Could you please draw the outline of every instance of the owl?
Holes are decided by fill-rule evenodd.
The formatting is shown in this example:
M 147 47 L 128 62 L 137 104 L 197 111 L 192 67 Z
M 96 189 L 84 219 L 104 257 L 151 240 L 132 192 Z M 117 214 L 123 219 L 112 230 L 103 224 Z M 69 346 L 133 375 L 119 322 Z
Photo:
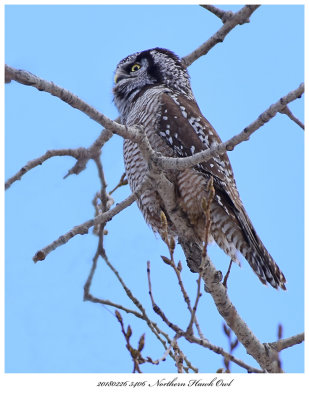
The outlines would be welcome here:
M 207 198 L 207 183 L 212 179 L 214 190 L 214 196 L 210 206 L 210 227 L 209 238 L 215 241 L 222 250 L 234 261 L 239 263 L 239 252 L 245 258 L 263 284 L 269 283 L 272 287 L 285 289 L 285 277 L 259 238 L 249 218 L 241 201 L 236 185 L 232 168 L 228 156 L 224 153 L 188 169 L 166 171 L 167 179 L 172 182 L 175 189 L 175 207 L 180 215 L 183 228 L 180 233 L 167 213 L 166 196 L 157 190 L 155 182 L 143 192 L 137 201 L 146 221 L 156 233 L 163 235 L 161 216 L 162 210 L 167 216 L 168 234 L 178 239 L 183 249 L 190 269 L 196 271 L 201 259 L 203 241 L 205 237 L 205 216 L 202 199 Z M 119 62 L 116 68 L 113 91 L 114 102 L 120 113 L 121 121 L 126 126 L 138 125 L 142 126 L 153 149 L 161 155 L 171 157 L 187 157 L 214 146 L 222 142 L 214 128 L 202 114 L 196 102 L 191 88 L 189 74 L 179 57 L 169 50 L 161 48 L 154 48 L 130 55 Z M 126 173 L 131 190 L 134 191 L 143 180 L 148 171 L 148 163 L 144 160 L 138 144 L 126 139 L 123 148 Z

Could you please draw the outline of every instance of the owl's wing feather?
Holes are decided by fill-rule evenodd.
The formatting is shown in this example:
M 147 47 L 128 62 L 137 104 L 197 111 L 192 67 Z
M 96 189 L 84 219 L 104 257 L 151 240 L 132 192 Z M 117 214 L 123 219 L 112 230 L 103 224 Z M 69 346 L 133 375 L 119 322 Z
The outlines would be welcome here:
M 215 130 L 209 122 L 202 114 L 196 102 L 182 95 L 169 92 L 164 92 L 161 97 L 161 116 L 158 129 L 159 134 L 174 151 L 176 157 L 185 157 L 190 156 L 203 150 L 208 149 L 222 142 Z M 243 206 L 240 200 L 233 173 L 227 154 L 224 154 L 213 157 L 208 160 L 197 165 L 194 168 L 201 173 L 209 177 L 212 175 L 216 192 L 228 206 L 229 210 L 233 210 L 237 218 L 237 211 L 242 210 Z
M 215 156 L 206 161 L 199 164 L 193 168 L 207 177 L 212 176 L 215 190 L 215 200 L 223 207 L 225 211 L 239 226 L 241 230 L 243 238 L 247 243 L 250 248 L 255 249 L 254 253 L 247 256 L 254 258 L 255 264 L 258 269 L 257 273 L 263 283 L 270 282 L 275 288 L 279 284 L 284 288 L 285 279 L 275 262 L 268 253 L 257 234 L 246 212 L 240 199 L 230 162 L 226 153 Z M 219 136 L 208 120 L 204 117 L 195 101 L 175 92 L 167 91 L 161 95 L 161 117 L 157 131 L 170 147 L 174 150 L 175 156 L 180 157 L 190 156 L 196 153 L 221 143 Z
M 222 142 L 215 130 L 206 118 L 202 114 L 196 102 L 187 98 L 183 95 L 179 94 L 164 92 L 161 97 L 162 111 L 162 117 L 160 121 L 159 131 L 161 135 L 180 157 L 190 156 L 196 153 L 209 148 Z M 201 163 L 198 167 L 215 176 L 222 181 L 227 179 L 226 171 L 227 166 L 231 172 L 232 170 L 227 155 L 223 154 L 219 161 L 212 158 L 205 162 Z M 229 176 L 236 188 L 234 177 L 232 171 Z

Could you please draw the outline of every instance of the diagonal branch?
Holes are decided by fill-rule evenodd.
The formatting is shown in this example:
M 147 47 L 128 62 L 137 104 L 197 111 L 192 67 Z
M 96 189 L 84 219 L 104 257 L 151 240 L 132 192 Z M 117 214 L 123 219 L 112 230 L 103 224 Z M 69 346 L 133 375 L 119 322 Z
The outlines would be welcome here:
M 207 292 L 209 292 L 213 299 L 219 313 L 224 319 L 226 323 L 233 331 L 248 353 L 258 362 L 262 369 L 271 372 L 278 372 L 278 367 L 276 362 L 275 351 L 273 353 L 262 344 L 249 328 L 245 322 L 240 316 L 237 310 L 231 301 L 223 284 L 217 280 L 217 271 L 208 257 L 207 256 L 202 264 L 202 275 L 206 285 L 207 285 Z
M 141 130 L 136 127 L 127 127 L 110 119 L 69 91 L 53 83 L 40 78 L 29 72 L 22 70 L 18 70 L 5 64 L 5 74 L 10 80 L 14 80 L 22 84 L 34 87 L 40 91 L 44 91 L 59 98 L 70 106 L 79 110 L 108 130 L 116 133 L 124 138 L 129 139 L 138 143 L 142 140 Z M 106 133 L 105 138 L 106 140 Z
M 227 19 L 223 26 L 212 36 L 198 48 L 186 56 L 182 58 L 183 64 L 187 67 L 191 65 L 195 61 L 202 56 L 207 54 L 215 45 L 222 42 L 230 31 L 237 26 L 249 22 L 249 18 L 252 14 L 260 5 L 245 5 L 241 10 L 236 13 L 234 13 L 232 17 Z
M 7 189 L 15 182 L 23 177 L 27 172 L 36 167 L 43 164 L 47 160 L 53 157 L 60 156 L 70 156 L 75 158 L 80 161 L 88 157 L 87 149 L 83 148 L 78 148 L 76 149 L 69 149 L 49 150 L 43 155 L 35 159 L 30 161 L 24 166 L 14 175 L 6 181 L 5 185 L 5 189 Z
M 199 5 L 203 8 L 209 11 L 215 15 L 219 18 L 220 18 L 223 23 L 232 18 L 235 14 L 231 11 L 224 11 L 212 5 Z
M 201 265 L 197 265 L 195 271 L 201 273 L 205 284 L 205 288 L 212 297 L 219 313 L 224 319 L 226 323 L 234 332 L 238 339 L 243 345 L 248 353 L 258 362 L 262 369 L 271 372 L 279 372 L 277 352 L 269 346 L 262 344 L 249 328 L 245 322 L 240 316 L 237 310 L 231 301 L 227 293 L 226 287 L 222 284 L 218 278 L 219 274 L 207 255 L 203 257 Z M 181 211 L 175 207 L 175 202 L 173 198 L 173 193 L 175 193 L 175 189 L 172 183 L 162 174 L 157 171 L 152 170 L 153 177 L 158 174 L 156 181 L 159 194 L 164 193 L 170 193 L 171 195 L 168 199 L 165 195 L 166 200 L 165 205 L 166 211 L 175 227 L 178 234 L 178 239 L 181 244 L 193 235 L 191 226 L 183 227 Z M 177 326 L 168 320 L 163 312 L 155 303 L 151 296 L 152 303 L 154 310 L 163 320 L 176 333 L 181 334 L 181 329 Z M 149 290 L 151 294 L 151 287 L 149 284 Z
M 60 237 L 44 248 L 40 250 L 34 255 L 33 260 L 35 262 L 39 261 L 43 261 L 49 253 L 57 248 L 62 245 L 66 243 L 75 236 L 79 234 L 81 235 L 89 233 L 87 232 L 92 226 L 102 224 L 112 219 L 116 215 L 129 206 L 138 198 L 148 184 L 149 182 L 147 176 L 142 183 L 138 186 L 134 193 L 133 193 L 124 200 L 116 205 L 113 209 L 107 211 L 99 215 L 95 218 L 87 221 L 81 224 L 76 226 L 65 234 L 60 236 Z
M 201 338 L 197 338 L 197 337 L 193 335 L 189 335 L 188 332 L 184 332 L 184 337 L 188 340 L 193 343 L 199 344 L 199 345 L 212 351 L 217 354 L 219 354 L 245 369 L 249 372 L 259 373 L 263 373 L 266 371 L 259 369 L 255 368 L 247 364 L 240 359 L 237 358 L 231 354 L 226 352 L 224 349 L 218 346 L 211 344 L 208 340 Z
M 110 140 L 113 135 L 113 132 L 107 129 L 103 129 L 98 137 L 94 142 L 87 150 L 88 157 L 86 157 L 82 159 L 78 159 L 75 165 L 70 169 L 65 177 L 66 177 L 72 174 L 76 174 L 77 175 L 85 169 L 87 164 L 90 159 L 94 159 L 94 160 L 100 156 L 102 148 L 107 141 Z M 115 119 L 115 122 L 119 123 L 120 121 L 120 117 L 119 117 Z
M 300 334 L 295 335 L 288 338 L 278 340 L 278 341 L 270 343 L 268 343 L 268 345 L 277 351 L 280 352 L 280 351 L 293 346 L 297 344 L 301 344 L 304 340 L 304 333 L 300 333 Z
M 212 157 L 218 154 L 222 154 L 226 151 L 232 151 L 234 147 L 243 142 L 249 140 L 250 136 L 278 113 L 285 109 L 287 104 L 301 97 L 304 92 L 304 84 L 302 83 L 298 88 L 290 92 L 285 96 L 280 99 L 266 110 L 253 122 L 245 128 L 244 128 L 242 132 L 234 136 L 228 140 L 215 146 L 210 149 L 205 150 L 188 157 L 181 158 L 165 157 L 154 154 L 151 157 L 154 164 L 162 169 L 174 169 L 178 170 L 192 167 L 200 163 L 208 160 Z
M 127 286 L 121 277 L 119 273 L 116 268 L 112 265 L 107 257 L 106 253 L 104 249 L 102 249 L 102 257 L 108 266 L 112 271 L 118 280 L 125 291 L 127 295 L 137 308 L 140 310 L 141 314 L 137 313 L 146 322 L 150 329 L 155 335 L 162 344 L 165 349 L 167 349 L 166 341 L 161 337 L 162 335 L 171 346 L 172 341 L 167 333 L 160 329 L 156 323 L 150 320 L 143 306 L 139 300 L 134 296 L 132 292 Z M 187 357 L 184 357 L 185 361 L 189 368 L 190 368 L 195 372 L 197 372 L 196 368 L 191 364 Z M 170 356 L 175 360 L 175 355 L 169 351 Z M 127 308 L 122 308 L 123 310 L 127 312 Z M 131 310 L 128 311 L 131 312 Z
M 144 158 L 148 161 L 150 159 L 158 166 L 162 169 L 184 169 L 195 165 L 201 162 L 208 160 L 216 154 L 221 154 L 227 151 L 233 150 L 235 146 L 244 141 L 248 140 L 253 133 L 271 119 L 279 112 L 285 112 L 287 104 L 299 97 L 304 93 L 304 84 L 302 84 L 296 89 L 287 94 L 261 114 L 257 119 L 243 130 L 240 134 L 236 135 L 227 141 L 216 146 L 211 149 L 205 150 L 192 156 L 183 158 L 162 157 L 157 155 L 151 148 L 148 140 L 141 127 L 135 126 L 128 127 L 118 123 L 108 118 L 68 91 L 55 85 L 55 84 L 39 78 L 28 72 L 19 70 L 6 66 L 6 73 L 9 74 L 10 78 L 24 84 L 34 86 L 39 90 L 43 90 L 56 96 L 73 107 L 78 109 L 105 127 L 107 130 L 102 132 L 100 136 L 91 147 L 95 149 L 99 148 L 112 136 L 111 131 L 112 131 L 123 137 L 131 140 L 139 144 Z M 83 164 L 79 169 L 80 171 L 86 166 Z M 69 173 L 79 173 L 75 171 L 69 171 Z
M 304 130 L 305 128 L 304 124 L 297 118 L 294 115 L 288 107 L 286 106 L 282 111 L 281 109 L 280 113 L 285 114 L 294 122 L 298 125 Z

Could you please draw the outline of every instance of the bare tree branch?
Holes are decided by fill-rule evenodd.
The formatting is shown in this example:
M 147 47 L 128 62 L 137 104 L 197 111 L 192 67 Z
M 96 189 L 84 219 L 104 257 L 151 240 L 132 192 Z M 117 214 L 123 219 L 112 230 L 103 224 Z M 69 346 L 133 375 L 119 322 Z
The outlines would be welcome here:
M 154 299 L 152 288 L 150 270 L 150 263 L 148 260 L 147 265 L 147 270 L 148 282 L 149 294 L 154 312 L 157 313 L 166 324 L 170 328 L 174 330 L 177 334 L 181 333 L 181 328 L 179 327 L 175 324 L 170 321 L 166 316 L 163 311 L 157 304 Z
M 52 157 L 59 156 L 69 156 L 74 157 L 77 161 L 64 177 L 65 178 L 72 174 L 76 174 L 77 175 L 85 169 L 88 162 L 91 159 L 95 160 L 99 158 L 101 154 L 101 148 L 112 136 L 112 132 L 106 129 L 103 129 L 100 135 L 92 145 L 88 148 L 81 147 L 76 149 L 69 149 L 49 150 L 43 155 L 35 159 L 30 161 L 24 166 L 13 176 L 6 181 L 5 186 L 6 190 L 15 182 L 20 179 L 28 172 L 32 169 L 42 164 L 47 160 Z M 118 117 L 115 122 L 119 121 Z
M 304 130 L 305 129 L 304 125 L 299 119 L 294 116 L 290 109 L 286 106 L 285 108 L 284 106 L 284 109 L 280 111 L 280 113 L 285 114 L 293 121 L 298 125 Z
M 200 295 L 200 287 L 199 289 L 200 278 L 199 278 L 197 294 L 194 306 L 192 310 L 190 303 L 191 303 L 186 291 L 183 287 L 180 288 L 182 293 L 185 293 L 184 298 L 185 302 L 189 304 L 189 308 L 191 315 L 189 325 L 185 331 L 175 324 L 174 324 L 168 319 L 163 311 L 156 303 L 153 296 L 151 280 L 150 275 L 150 264 L 149 260 L 147 263 L 147 267 L 148 283 L 149 293 L 152 304 L 153 309 L 170 328 L 173 329 L 176 334 L 174 340 L 184 336 L 189 342 L 196 343 L 218 354 L 244 368 L 250 372 L 256 372 L 260 373 L 265 371 L 254 368 L 247 364 L 228 353 L 223 349 L 210 343 L 199 331 L 200 338 L 196 338 L 193 334 L 192 327 L 192 323 L 195 318 L 195 323 L 198 329 L 199 324 L 198 324 L 195 313 Z M 164 263 L 166 262 L 163 258 Z M 172 347 L 170 345 L 170 350 Z M 171 265 L 170 263 L 167 264 Z
M 275 342 L 269 343 L 267 344 L 277 351 L 280 352 L 280 351 L 293 346 L 297 344 L 301 344 L 304 340 L 304 333 L 301 333 L 290 337 L 289 338 L 281 339 Z
M 118 184 L 110 191 L 109 190 L 109 195 L 110 195 L 120 187 L 125 186 L 128 184 L 128 180 L 126 178 L 126 173 L 124 172 L 121 177 Z
M 163 331 L 158 327 L 156 323 L 150 320 L 143 306 L 139 300 L 134 296 L 132 292 L 127 286 L 116 269 L 110 262 L 107 257 L 107 256 L 104 250 L 102 256 L 108 266 L 112 271 L 114 273 L 127 295 L 137 308 L 141 311 L 142 317 L 145 321 L 151 330 L 163 345 L 165 349 L 167 349 L 166 342 L 160 337 L 162 336 L 166 339 L 169 344 L 172 344 L 172 340 L 169 337 L 167 333 Z M 185 361 L 189 368 L 196 372 L 196 368 L 190 362 L 186 356 Z M 169 353 L 171 357 L 175 360 L 175 356 L 173 354 Z
M 77 163 L 70 169 L 68 173 L 65 177 L 66 177 L 72 174 L 78 174 L 84 170 L 89 160 L 92 159 L 98 158 L 101 154 L 101 149 L 108 140 L 110 140 L 113 135 L 111 131 L 107 129 L 103 129 L 100 134 L 99 136 L 92 145 L 88 148 L 87 149 L 88 158 L 86 157 L 82 159 L 78 159 Z M 119 117 L 114 121 L 118 123 L 120 122 L 120 118 Z
M 49 150 L 43 155 L 35 159 L 30 161 L 17 172 L 16 174 L 6 181 L 5 185 L 5 189 L 7 189 L 16 181 L 21 179 L 27 172 L 36 167 L 40 165 L 47 160 L 53 157 L 60 156 L 70 156 L 75 158 L 78 160 L 85 158 L 85 153 L 88 151 L 84 148 L 80 148 L 76 149 L 65 149 L 53 150 Z
M 148 183 L 149 183 L 147 177 L 142 183 L 136 190 L 136 191 L 129 196 L 124 200 L 116 205 L 113 209 L 109 210 L 93 219 L 91 219 L 81 224 L 76 226 L 69 231 L 65 234 L 60 236 L 60 237 L 44 248 L 40 250 L 34 255 L 33 260 L 35 262 L 39 261 L 43 261 L 49 253 L 57 248 L 62 245 L 66 243 L 75 236 L 79 234 L 82 235 L 88 233 L 89 228 L 95 225 L 102 224 L 108 221 L 123 210 L 132 204 L 140 195 Z
M 151 321 L 147 315 L 145 310 L 140 301 L 134 296 L 132 292 L 127 286 L 121 277 L 117 270 L 110 262 L 103 247 L 103 226 L 102 226 L 99 233 L 98 244 L 97 249 L 95 254 L 90 272 L 86 282 L 84 286 L 84 301 L 90 301 L 94 303 L 98 303 L 106 306 L 110 306 L 124 311 L 129 314 L 132 314 L 136 317 L 145 321 L 151 330 L 164 347 L 167 350 L 167 346 L 165 340 L 170 343 L 172 342 L 167 333 L 166 333 L 159 328 L 155 322 Z M 106 264 L 111 270 L 125 291 L 128 297 L 133 303 L 140 311 L 140 312 L 133 310 L 111 301 L 95 297 L 90 293 L 90 289 L 94 275 L 96 270 L 99 257 L 103 258 Z M 194 370 L 194 368 L 188 360 L 187 361 L 188 366 Z M 173 359 L 174 355 L 169 352 L 168 353 Z M 162 336 L 166 339 L 164 340 L 161 336 Z
M 253 122 L 245 128 L 244 128 L 242 132 L 234 136 L 225 142 L 208 149 L 187 157 L 182 158 L 166 157 L 160 156 L 154 153 L 151 157 L 152 160 L 155 165 L 163 169 L 174 169 L 178 170 L 185 169 L 206 161 L 217 154 L 222 154 L 226 151 L 232 151 L 234 147 L 243 142 L 249 140 L 250 136 L 278 113 L 285 108 L 287 104 L 302 96 L 304 92 L 304 84 L 302 83 L 298 88 L 290 92 L 285 96 L 280 99 L 266 110 Z
M 129 139 L 138 143 L 142 140 L 141 130 L 136 127 L 127 127 L 110 119 L 82 100 L 77 96 L 65 89 L 60 87 L 53 83 L 40 78 L 27 71 L 22 70 L 18 70 L 7 65 L 5 65 L 5 72 L 9 79 L 14 80 L 22 84 L 34 87 L 41 91 L 44 91 L 59 98 L 72 107 L 78 109 L 105 128 L 110 131 L 115 132 L 124 138 Z M 105 141 L 110 137 L 110 133 L 105 133 L 104 136 L 99 139 Z
M 231 11 L 224 11 L 212 5 L 199 5 L 203 8 L 209 11 L 215 15 L 222 20 L 223 23 L 230 19 L 234 16 L 234 13 Z
M 263 370 L 270 372 L 278 372 L 278 367 L 276 363 L 276 352 L 268 351 L 262 343 L 257 338 L 242 319 L 229 298 L 225 286 L 217 280 L 217 271 L 208 257 L 206 258 L 202 266 L 202 275 L 207 287 L 207 290 L 211 295 L 216 305 L 218 311 L 228 325 L 233 331 L 248 353 L 259 363 Z
M 186 330 L 189 334 L 192 334 L 193 332 L 193 323 L 196 319 L 196 313 L 198 305 L 199 300 L 202 295 L 200 288 L 201 286 L 201 281 L 202 277 L 200 273 L 199 276 L 197 280 L 197 292 L 195 301 L 191 314 L 191 318 L 188 326 Z
M 226 358 L 228 358 L 233 362 L 241 367 L 245 369 L 249 372 L 260 373 L 264 373 L 265 371 L 251 366 L 227 352 L 222 348 L 218 346 L 216 346 L 212 344 L 207 340 L 198 338 L 192 335 L 189 336 L 185 334 L 185 336 L 190 342 L 198 344 L 216 353 L 221 355 Z
M 207 54 L 215 45 L 223 41 L 228 33 L 234 28 L 239 25 L 249 22 L 249 18 L 252 14 L 260 5 L 245 5 L 241 10 L 236 13 L 234 13 L 232 17 L 228 19 L 220 29 L 204 43 L 199 47 L 188 55 L 182 58 L 183 63 L 187 67 L 195 61 L 202 56 Z
M 40 90 L 44 90 L 55 95 L 75 108 L 77 108 L 108 129 L 112 129 L 116 133 L 123 137 L 138 143 L 146 161 L 150 160 L 162 169 L 185 169 L 207 160 L 216 154 L 221 154 L 227 151 L 232 151 L 236 145 L 249 139 L 253 132 L 262 126 L 278 113 L 285 109 L 286 105 L 297 98 L 301 97 L 304 91 L 304 84 L 302 84 L 296 89 L 287 94 L 261 114 L 258 119 L 245 128 L 242 132 L 223 143 L 189 157 L 181 158 L 165 157 L 159 156 L 152 150 L 148 140 L 141 127 L 127 127 L 109 119 L 71 93 L 59 87 L 54 84 L 43 80 L 25 71 L 16 70 L 6 66 L 11 77 L 21 83 L 28 84 L 36 87 Z M 107 131 L 100 140 L 96 141 L 93 146 L 98 147 L 106 138 L 112 136 Z
M 259 341 L 240 316 L 229 298 L 225 287 L 218 278 L 220 275 L 211 262 L 206 253 L 200 266 L 196 266 L 196 272 L 200 272 L 205 283 L 206 291 L 210 293 L 214 301 L 218 311 L 228 325 L 234 332 L 238 339 L 243 345 L 251 356 L 259 363 L 263 370 L 270 372 L 278 372 L 277 353 L 269 347 L 267 348 Z M 190 231 L 192 228 L 183 225 L 182 220 L 182 216 L 180 210 L 175 207 L 175 201 L 172 194 L 176 192 L 173 185 L 162 173 L 156 180 L 158 193 L 170 193 L 170 198 L 165 197 L 165 205 L 166 211 L 175 227 L 178 233 L 178 239 L 180 243 L 188 237 L 193 237 Z M 149 290 L 154 310 L 170 328 L 180 335 L 181 329 L 167 318 L 162 310 L 157 305 L 153 300 L 150 281 L 150 263 L 148 267 L 149 285 Z M 152 170 L 153 178 L 158 171 Z

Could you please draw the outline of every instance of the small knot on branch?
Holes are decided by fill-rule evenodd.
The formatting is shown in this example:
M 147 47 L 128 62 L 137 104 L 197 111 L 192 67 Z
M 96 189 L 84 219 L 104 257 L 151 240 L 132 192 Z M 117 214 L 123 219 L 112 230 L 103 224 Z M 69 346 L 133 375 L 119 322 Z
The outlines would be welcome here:
M 226 146 L 226 151 L 232 151 L 234 148 L 234 146 L 230 144 Z
M 214 275 L 213 283 L 214 281 L 214 283 L 218 283 L 221 282 L 221 281 L 223 277 L 223 275 L 221 271 L 216 271 Z
M 44 253 L 41 249 L 40 251 L 39 251 L 34 255 L 33 260 L 36 264 L 37 261 L 43 261 L 46 257 L 45 251 Z

